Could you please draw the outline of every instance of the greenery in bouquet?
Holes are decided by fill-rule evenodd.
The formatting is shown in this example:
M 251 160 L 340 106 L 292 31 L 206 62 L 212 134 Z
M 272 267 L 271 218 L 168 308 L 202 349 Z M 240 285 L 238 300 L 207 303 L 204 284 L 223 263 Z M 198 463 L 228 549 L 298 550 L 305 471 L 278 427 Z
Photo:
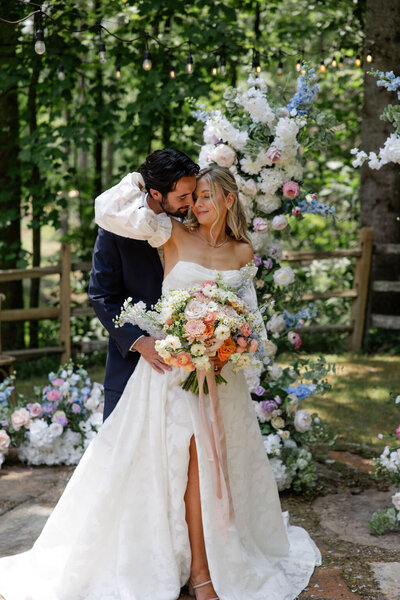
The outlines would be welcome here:
M 381 535 L 390 530 L 397 530 L 400 525 L 400 446 L 399 442 L 400 436 L 400 424 L 398 424 L 394 432 L 386 436 L 391 440 L 390 444 L 386 445 L 379 458 L 375 459 L 376 470 L 375 477 L 378 479 L 389 479 L 396 487 L 398 491 L 392 496 L 392 506 L 384 509 L 381 509 L 373 513 L 372 517 L 368 524 L 371 532 L 375 535 Z M 400 410 L 400 395 L 392 394 L 387 402 L 394 403 Z M 383 434 L 378 434 L 379 439 L 383 438 Z
M 242 297 L 249 288 L 249 281 L 255 273 L 256 267 L 251 264 L 241 271 L 237 289 L 231 288 L 224 284 L 221 274 L 216 271 L 216 281 L 204 281 L 201 285 L 188 289 L 175 289 L 165 293 L 151 310 L 147 310 L 143 302 L 132 304 L 130 299 L 126 300 L 120 315 L 115 321 L 116 326 L 122 326 L 127 322 L 135 324 L 149 333 L 159 337 L 155 345 L 157 351 L 168 364 L 175 368 L 181 368 L 190 373 L 181 385 L 186 391 L 199 392 L 198 371 L 212 372 L 212 357 L 217 356 L 220 360 L 231 363 L 234 372 L 247 368 L 252 364 L 259 364 L 262 357 L 266 335 L 261 315 L 251 310 Z M 216 383 L 226 383 L 224 377 L 218 373 Z M 207 378 L 204 382 L 204 392 L 208 393 Z
M 396 93 L 399 103 L 387 105 L 379 118 L 389 122 L 394 126 L 394 132 L 388 136 L 384 143 L 383 147 L 379 149 L 378 153 L 372 152 L 368 154 L 364 151 L 354 148 L 350 151 L 356 157 L 352 163 L 354 167 L 358 167 L 367 161 L 370 168 L 378 170 L 383 166 L 390 162 L 400 164 L 400 76 L 396 76 L 393 71 L 385 72 L 377 70 L 371 70 L 369 73 L 377 78 L 377 87 L 384 87 L 387 91 Z
M 290 297 L 288 293 L 297 278 L 291 266 L 281 266 L 284 240 L 289 238 L 293 221 L 305 218 L 307 214 L 317 214 L 326 217 L 335 215 L 335 208 L 320 201 L 316 193 L 303 183 L 302 155 L 312 146 L 325 147 L 336 124 L 332 117 L 318 110 L 313 104 L 318 88 L 315 71 L 305 66 L 297 80 L 297 91 L 285 100 L 286 90 L 275 90 L 276 102 L 268 91 L 262 76 L 250 76 L 246 85 L 236 88 L 228 88 L 224 95 L 224 109 L 207 112 L 203 105 L 197 105 L 196 118 L 204 122 L 204 143 L 200 151 L 199 162 L 202 167 L 215 163 L 229 168 L 234 175 L 238 186 L 240 201 L 244 207 L 251 238 L 255 253 L 254 258 L 257 269 L 255 284 L 260 307 L 264 305 L 264 316 L 269 336 L 265 346 L 265 356 L 261 367 L 248 369 L 246 374 L 267 452 L 280 490 L 291 487 L 298 491 L 316 486 L 315 464 L 309 448 L 317 441 L 333 442 L 332 438 L 317 414 L 311 414 L 301 407 L 301 402 L 315 393 L 323 393 L 329 386 L 326 376 L 331 367 L 321 358 L 316 361 L 297 355 L 291 367 L 283 368 L 274 360 L 279 351 L 291 349 L 298 353 L 302 343 L 299 329 L 317 315 L 314 306 L 301 304 L 300 285 Z
M 95 436 L 102 422 L 103 402 L 103 386 L 98 383 L 92 383 L 86 370 L 70 363 L 49 374 L 47 385 L 34 387 L 34 401 L 28 401 L 20 395 L 16 407 L 10 405 L 7 397 L 2 410 L 7 416 L 1 422 L 12 444 L 18 447 L 18 455 L 21 460 L 33 465 L 77 464 L 87 446 Z M 0 434 L 5 438 L 5 434 Z

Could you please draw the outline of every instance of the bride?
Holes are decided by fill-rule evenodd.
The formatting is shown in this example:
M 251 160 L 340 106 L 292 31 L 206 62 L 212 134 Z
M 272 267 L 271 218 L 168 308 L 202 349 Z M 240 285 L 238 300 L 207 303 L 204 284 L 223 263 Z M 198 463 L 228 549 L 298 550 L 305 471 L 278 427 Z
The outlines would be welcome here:
M 198 600 L 293 600 L 307 584 L 315 566 L 320 563 L 320 553 L 304 529 L 288 525 L 287 514 L 282 514 L 276 485 L 266 455 L 250 395 L 242 372 L 234 374 L 229 365 L 215 362 L 216 372 L 222 368 L 227 384 L 218 386 L 219 398 L 225 432 L 229 479 L 234 515 L 229 525 L 222 525 L 218 517 L 218 499 L 214 491 L 211 469 L 204 443 L 198 397 L 179 386 L 187 374 L 175 368 L 161 375 L 141 358 L 116 407 L 86 451 L 40 536 L 30 551 L 0 560 L 0 592 L 6 600 L 177 600 L 181 589 L 189 580 Z M 167 241 L 164 245 L 165 271 L 163 290 L 188 288 L 221 275 L 225 283 L 239 292 L 252 312 L 258 309 L 252 280 L 256 269 L 251 263 L 253 255 L 235 181 L 228 169 L 211 167 L 200 172 L 197 183 L 196 198 L 189 221 L 185 225 L 171 218 Z M 107 208 L 115 213 L 116 206 Z

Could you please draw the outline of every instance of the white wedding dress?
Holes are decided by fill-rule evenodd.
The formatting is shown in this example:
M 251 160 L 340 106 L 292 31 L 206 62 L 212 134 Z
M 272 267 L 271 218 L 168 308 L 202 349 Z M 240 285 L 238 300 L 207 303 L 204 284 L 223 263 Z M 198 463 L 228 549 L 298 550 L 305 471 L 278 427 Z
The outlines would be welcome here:
M 320 564 L 320 553 L 304 529 L 287 525 L 287 515 L 282 515 L 276 484 L 267 459 L 249 391 L 242 373 L 233 374 L 227 366 L 222 373 L 229 383 L 218 386 L 226 436 L 229 477 L 236 520 L 226 529 L 221 528 L 216 517 L 216 501 L 209 462 L 203 441 L 197 396 L 182 390 L 178 383 L 188 374 L 176 369 L 163 375 L 156 373 L 142 357 L 117 406 L 88 448 L 38 539 L 30 551 L 0 560 L 0 593 L 8 600 L 176 600 L 190 574 L 191 554 L 185 515 L 184 495 L 186 490 L 190 438 L 195 435 L 198 454 L 203 524 L 210 574 L 220 600 L 293 600 L 307 584 L 315 566 Z M 194 263 L 180 261 L 164 279 L 164 290 L 185 287 L 215 278 L 217 272 Z M 248 267 L 238 270 L 222 271 L 223 279 L 230 286 L 245 289 L 245 300 L 256 310 L 256 298 Z

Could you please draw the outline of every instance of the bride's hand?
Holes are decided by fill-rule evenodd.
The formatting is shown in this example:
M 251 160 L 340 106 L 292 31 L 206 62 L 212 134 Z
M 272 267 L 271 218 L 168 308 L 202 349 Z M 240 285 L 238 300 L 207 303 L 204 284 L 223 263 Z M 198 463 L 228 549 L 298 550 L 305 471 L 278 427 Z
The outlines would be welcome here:
M 144 336 L 145 337 L 140 338 L 135 345 L 135 348 L 152 367 L 152 368 L 162 375 L 166 371 L 171 371 L 172 367 L 167 364 L 158 353 L 155 348 L 155 344 L 156 338 Z
M 210 359 L 213 365 L 214 374 L 216 375 L 221 373 L 222 368 L 226 365 L 228 361 L 223 361 L 219 359 L 217 355 L 213 357 L 210 357 Z

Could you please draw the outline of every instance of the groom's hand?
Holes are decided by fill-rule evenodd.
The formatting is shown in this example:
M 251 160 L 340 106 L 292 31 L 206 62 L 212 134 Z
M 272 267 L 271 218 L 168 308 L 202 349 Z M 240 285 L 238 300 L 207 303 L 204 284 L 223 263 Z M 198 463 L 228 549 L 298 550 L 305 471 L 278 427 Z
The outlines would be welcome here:
M 167 364 L 158 353 L 155 348 L 155 344 L 156 338 L 144 336 L 137 341 L 135 345 L 135 348 L 152 367 L 155 370 L 162 375 L 166 371 L 171 371 L 172 367 Z

